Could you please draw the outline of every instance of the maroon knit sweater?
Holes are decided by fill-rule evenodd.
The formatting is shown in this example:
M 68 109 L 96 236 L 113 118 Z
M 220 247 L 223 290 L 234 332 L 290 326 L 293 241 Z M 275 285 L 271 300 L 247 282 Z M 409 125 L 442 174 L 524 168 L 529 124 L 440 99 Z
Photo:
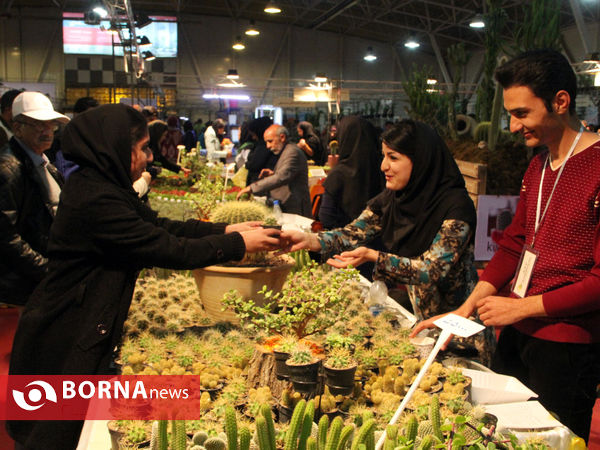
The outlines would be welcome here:
M 577 343 L 600 342 L 600 143 L 596 143 L 571 157 L 566 164 L 543 221 L 536 236 L 535 247 L 539 252 L 527 296 L 543 294 L 543 304 L 548 317 L 529 318 L 514 324 L 517 329 L 526 334 L 550 341 Z M 511 224 L 505 231 L 497 251 L 480 278 L 492 284 L 499 290 L 513 279 L 525 243 L 531 244 L 535 225 L 536 207 L 542 170 L 547 156 L 546 151 L 532 160 L 524 176 L 516 214 Z M 552 170 L 548 164 L 544 178 L 541 207 L 542 213 L 559 170 Z

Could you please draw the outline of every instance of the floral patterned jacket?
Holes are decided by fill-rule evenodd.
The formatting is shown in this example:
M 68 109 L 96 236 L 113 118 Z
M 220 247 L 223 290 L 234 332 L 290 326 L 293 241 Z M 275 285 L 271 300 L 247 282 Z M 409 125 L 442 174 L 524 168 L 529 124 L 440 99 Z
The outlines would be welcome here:
M 473 264 L 473 245 L 470 238 L 473 232 L 467 223 L 459 220 L 444 220 L 430 247 L 421 255 L 411 258 L 380 251 L 372 278 L 384 281 L 389 287 L 400 283 L 406 286 L 416 317 L 421 320 L 454 310 L 462 304 L 471 292 L 478 280 L 477 274 Z M 380 234 L 382 228 L 379 216 L 367 207 L 358 218 L 343 228 L 319 233 L 318 237 L 321 244 L 323 257 L 330 257 L 337 253 L 363 246 Z M 476 348 L 482 361 L 488 363 L 493 351 L 495 341 L 492 329 L 488 328 L 486 332 L 468 340 L 471 346 Z M 460 347 L 464 341 L 457 340 Z

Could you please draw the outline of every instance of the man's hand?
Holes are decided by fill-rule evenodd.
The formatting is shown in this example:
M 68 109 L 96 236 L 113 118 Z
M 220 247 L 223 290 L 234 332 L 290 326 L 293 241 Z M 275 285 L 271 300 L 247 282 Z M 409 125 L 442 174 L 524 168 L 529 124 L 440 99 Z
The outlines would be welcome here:
M 186 167 L 181 167 L 182 173 L 183 171 L 184 176 L 188 176 L 191 172 L 191 169 L 185 168 Z
M 227 225 L 225 229 L 225 233 L 237 232 L 241 232 L 248 231 L 261 227 L 262 221 L 249 221 L 235 224 Z
M 263 168 L 259 174 L 259 179 L 261 179 L 270 176 L 274 174 L 273 170 L 267 168 Z
M 251 189 L 250 186 L 246 186 L 238 192 L 236 196 L 236 200 L 239 200 L 243 195 L 251 193 Z
M 146 181 L 149 186 L 151 182 L 151 174 L 149 172 L 145 171 L 140 176 Z
M 345 268 L 351 265 L 356 267 L 366 262 L 376 262 L 378 257 L 378 251 L 370 249 L 366 247 L 359 247 L 353 250 L 344 252 L 327 260 L 327 264 L 337 268 Z
M 287 230 L 282 232 L 281 237 L 283 243 L 282 248 L 283 252 L 288 252 L 306 249 L 313 251 L 321 251 L 321 246 L 315 234 L 292 230 Z
M 509 325 L 529 317 L 537 317 L 546 315 L 543 305 L 542 295 L 523 298 L 514 298 L 494 296 L 488 296 L 481 299 L 477 302 L 477 308 L 480 318 L 486 326 L 500 326 Z
M 275 229 L 267 229 L 259 227 L 249 231 L 244 231 L 240 233 L 245 243 L 247 253 L 252 253 L 260 251 L 271 251 L 278 250 L 281 246 L 280 231 Z

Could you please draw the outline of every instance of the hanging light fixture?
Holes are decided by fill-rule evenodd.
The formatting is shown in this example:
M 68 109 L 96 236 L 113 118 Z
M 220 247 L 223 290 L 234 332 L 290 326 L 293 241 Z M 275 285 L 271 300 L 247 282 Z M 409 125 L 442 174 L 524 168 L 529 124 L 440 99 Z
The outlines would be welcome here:
M 97 5 L 93 7 L 92 11 L 100 16 L 100 18 L 104 19 L 105 18 L 108 16 L 108 11 L 101 5 Z
M 277 14 L 282 12 L 281 8 L 276 5 L 273 1 L 269 1 L 265 7 L 264 10 L 264 12 L 271 14 Z
M 145 61 L 151 61 L 156 59 L 156 57 L 152 52 L 148 51 L 144 51 L 143 53 L 142 51 L 142 56 Z
M 235 79 L 239 79 L 239 77 L 238 73 L 236 69 L 229 69 L 227 74 L 226 77 L 228 79 L 234 80 Z
M 414 36 L 412 36 L 408 38 L 408 39 L 404 44 L 405 47 L 410 49 L 413 50 L 421 46 L 420 45 L 420 44 Z
M 241 36 L 237 36 L 233 45 L 232 44 L 232 48 L 238 51 L 245 49 L 245 46 L 242 41 Z
M 485 27 L 485 22 L 483 16 L 479 14 L 475 15 L 471 21 L 470 20 L 469 26 L 473 28 L 480 29 Z
M 314 79 L 315 82 L 320 83 L 326 83 L 328 80 L 326 74 L 322 73 L 317 73 Z
M 139 38 L 138 46 L 141 48 L 146 48 L 151 46 L 152 45 L 150 41 L 147 36 L 141 36 L 143 37 Z
M 249 36 L 256 36 L 260 34 L 260 32 L 256 27 L 254 21 L 255 20 L 251 20 L 249 24 L 249 27 L 246 29 L 245 34 Z
M 596 63 L 600 63 L 600 53 L 598 52 L 593 52 L 586 55 L 583 61 L 585 63 L 591 63 L 589 64 Z
M 370 45 L 367 49 L 367 52 L 363 58 L 364 60 L 368 62 L 372 62 L 376 60 L 377 58 L 378 57 L 374 54 L 373 49 Z

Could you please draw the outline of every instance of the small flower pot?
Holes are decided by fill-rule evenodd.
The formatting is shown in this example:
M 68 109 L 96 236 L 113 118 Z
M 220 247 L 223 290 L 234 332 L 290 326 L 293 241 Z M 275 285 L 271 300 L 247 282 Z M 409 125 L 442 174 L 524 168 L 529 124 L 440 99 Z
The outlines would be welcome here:
M 334 395 L 347 395 L 352 393 L 354 386 L 354 379 L 357 368 L 357 364 L 352 367 L 342 369 L 332 368 L 324 366 L 324 368 L 326 379 L 326 383 L 330 391 Z
M 313 392 L 317 389 L 319 371 L 321 364 L 321 360 L 312 363 L 301 365 L 297 365 L 289 364 L 289 360 L 286 364 L 289 374 L 290 380 L 293 384 L 294 389 L 298 392 L 307 393 Z
M 291 419 L 291 417 L 293 413 L 293 408 L 288 407 L 280 403 L 278 405 L 278 415 L 279 423 L 288 423 Z
M 286 364 L 286 362 L 290 355 L 289 353 L 273 350 L 275 361 L 275 371 L 277 379 L 282 380 L 288 380 L 290 377 L 288 367 Z
M 339 161 L 339 155 L 335 154 L 336 155 L 328 155 L 327 164 L 330 168 L 332 168 L 336 166 Z

